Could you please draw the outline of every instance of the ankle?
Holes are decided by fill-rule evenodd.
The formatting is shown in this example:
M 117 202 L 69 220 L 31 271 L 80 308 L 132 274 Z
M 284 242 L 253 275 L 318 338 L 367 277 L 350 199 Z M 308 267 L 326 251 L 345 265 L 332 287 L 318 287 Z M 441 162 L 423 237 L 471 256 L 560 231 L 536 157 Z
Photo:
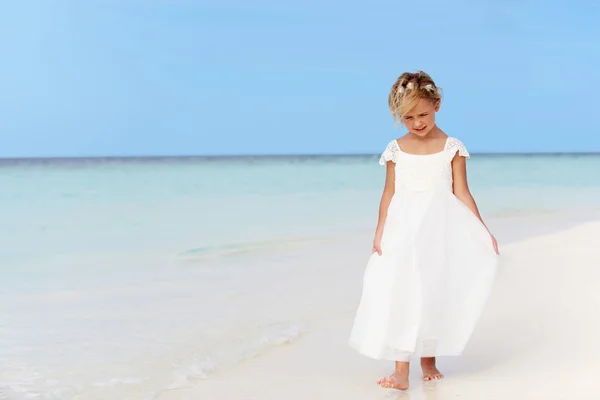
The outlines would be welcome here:
M 395 372 L 400 373 L 404 373 L 408 371 L 409 369 L 409 362 L 396 362 L 395 365 Z

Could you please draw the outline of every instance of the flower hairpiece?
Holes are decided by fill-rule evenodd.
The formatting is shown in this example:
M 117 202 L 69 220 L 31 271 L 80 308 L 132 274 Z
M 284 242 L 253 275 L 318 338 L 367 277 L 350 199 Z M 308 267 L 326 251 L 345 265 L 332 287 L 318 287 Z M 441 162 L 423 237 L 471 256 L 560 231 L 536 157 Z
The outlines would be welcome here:
M 413 82 L 408 82 L 407 86 L 406 84 L 406 88 L 407 90 L 411 90 L 415 87 L 414 86 Z M 401 84 L 398 88 L 398 93 L 403 93 L 405 89 Z
M 428 84 L 422 87 L 422 89 L 423 89 L 433 93 L 436 92 L 440 95 L 442 94 L 441 89 L 439 88 L 434 87 L 432 84 Z

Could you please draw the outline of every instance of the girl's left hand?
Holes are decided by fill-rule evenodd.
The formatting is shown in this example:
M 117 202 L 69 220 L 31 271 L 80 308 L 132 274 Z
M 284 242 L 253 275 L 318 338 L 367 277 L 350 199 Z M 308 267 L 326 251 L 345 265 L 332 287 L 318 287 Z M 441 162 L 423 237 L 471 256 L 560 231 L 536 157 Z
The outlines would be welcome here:
M 494 236 L 490 233 L 490 234 L 492 241 L 494 249 L 497 255 L 499 255 L 498 245 L 496 240 Z

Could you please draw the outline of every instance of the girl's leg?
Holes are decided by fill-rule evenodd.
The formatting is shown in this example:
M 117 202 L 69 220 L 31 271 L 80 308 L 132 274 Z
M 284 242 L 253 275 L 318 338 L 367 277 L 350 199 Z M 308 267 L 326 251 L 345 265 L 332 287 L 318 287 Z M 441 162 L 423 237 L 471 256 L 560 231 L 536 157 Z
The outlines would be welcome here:
M 423 379 L 426 381 L 443 379 L 444 375 L 436 368 L 436 358 L 434 357 L 436 348 L 436 341 L 432 340 L 424 340 L 423 343 L 423 351 L 421 359 L 421 365 L 423 373 Z
M 406 355 L 402 355 L 398 356 L 399 360 L 395 362 L 395 369 L 394 373 L 387 377 L 381 378 L 376 382 L 380 385 L 385 388 L 393 388 L 399 390 L 407 390 L 409 387 L 409 366 L 410 354 L 407 353 Z
M 421 365 L 423 373 L 423 380 L 427 381 L 434 380 L 438 380 L 443 378 L 445 376 L 436 368 L 436 361 L 435 357 L 421 357 Z

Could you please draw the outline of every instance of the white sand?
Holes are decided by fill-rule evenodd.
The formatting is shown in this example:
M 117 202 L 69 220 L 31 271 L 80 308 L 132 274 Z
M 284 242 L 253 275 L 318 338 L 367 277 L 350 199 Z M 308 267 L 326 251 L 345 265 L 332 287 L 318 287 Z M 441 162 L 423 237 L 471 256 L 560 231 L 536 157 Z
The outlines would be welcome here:
M 565 231 L 528 239 L 502 247 L 502 266 L 490 301 L 465 353 L 459 357 L 440 358 L 438 365 L 446 377 L 443 381 L 421 383 L 418 363 L 413 364 L 411 374 L 411 388 L 405 392 L 380 388 L 375 383 L 376 379 L 391 372 L 393 363 L 368 359 L 357 354 L 346 345 L 354 314 L 354 303 L 332 317 L 304 338 L 290 345 L 275 348 L 230 370 L 219 372 L 200 382 L 194 388 L 175 390 L 163 394 L 159 400 L 239 400 L 262 400 L 365 399 L 490 400 L 497 399 L 600 400 L 600 221 L 578 226 Z M 339 281 L 337 291 L 356 290 L 355 273 Z

